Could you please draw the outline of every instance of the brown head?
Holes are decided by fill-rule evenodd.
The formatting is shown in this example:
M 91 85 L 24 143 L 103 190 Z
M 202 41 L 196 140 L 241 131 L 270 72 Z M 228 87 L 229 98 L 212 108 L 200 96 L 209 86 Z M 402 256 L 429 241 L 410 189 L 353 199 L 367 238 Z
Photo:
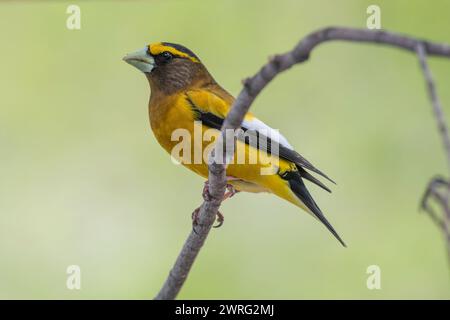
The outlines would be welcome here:
M 192 51 L 183 46 L 176 44 L 163 42 L 148 45 L 142 49 L 127 55 L 122 59 L 132 65 L 144 73 L 149 81 L 152 92 L 152 94 L 158 94 L 160 93 L 168 95 L 184 90 L 211 84 L 216 83 L 200 60 Z

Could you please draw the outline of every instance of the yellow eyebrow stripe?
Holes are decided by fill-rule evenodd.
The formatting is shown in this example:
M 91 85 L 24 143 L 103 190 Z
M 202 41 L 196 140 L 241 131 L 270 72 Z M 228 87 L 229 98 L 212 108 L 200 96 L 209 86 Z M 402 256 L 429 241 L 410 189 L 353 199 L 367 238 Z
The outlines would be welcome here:
M 151 55 L 157 55 L 161 53 L 166 51 L 171 53 L 176 56 L 184 58 L 187 58 L 194 62 L 199 63 L 199 60 L 194 57 L 191 56 L 172 47 L 163 45 L 162 43 L 157 43 L 153 44 L 150 44 L 148 47 Z

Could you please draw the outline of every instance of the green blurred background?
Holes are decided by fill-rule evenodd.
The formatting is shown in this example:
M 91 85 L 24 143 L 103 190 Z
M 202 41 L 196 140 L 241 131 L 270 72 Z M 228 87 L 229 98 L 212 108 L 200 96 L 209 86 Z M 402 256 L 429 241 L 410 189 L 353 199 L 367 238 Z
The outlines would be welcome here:
M 335 1 L 239 1 L 152 1 L 9 1 L 0 3 L 0 36 L 1 40 L 0 79 L 0 298 L 152 298 L 160 288 L 191 228 L 190 213 L 200 204 L 203 179 L 173 164 L 152 136 L 147 117 L 148 85 L 143 75 L 120 60 L 124 54 L 152 42 L 167 41 L 184 44 L 198 54 L 221 85 L 236 95 L 241 87 L 241 79 L 254 73 L 273 54 L 289 50 L 299 39 L 315 29 L 330 25 L 365 27 L 369 0 Z M 390 48 L 344 43 L 328 43 L 314 51 L 311 60 L 282 74 L 266 89 L 251 108 L 259 117 L 284 133 L 293 145 L 306 157 L 338 182 L 331 195 L 311 186 L 311 190 L 327 216 L 349 246 L 344 250 L 322 225 L 295 207 L 267 194 L 239 194 L 221 207 L 226 219 L 224 226 L 212 232 L 179 297 L 184 298 L 327 298 L 389 298 L 450 298 L 450 281 L 443 237 L 427 216 L 418 212 L 419 200 L 430 177 L 446 171 L 444 156 L 416 57 L 410 53 Z M 383 28 L 443 42 L 450 42 L 450 2 L 445 0 L 429 2 L 417 0 L 379 1 Z M 450 60 L 431 58 L 430 63 L 444 107 L 450 107 Z M 71 2 L 81 6 L 81 30 L 66 29 L 66 8 Z M 66 289 L 66 267 L 73 264 L 81 266 L 81 290 Z M 367 266 L 380 265 L 382 290 L 367 290 Z

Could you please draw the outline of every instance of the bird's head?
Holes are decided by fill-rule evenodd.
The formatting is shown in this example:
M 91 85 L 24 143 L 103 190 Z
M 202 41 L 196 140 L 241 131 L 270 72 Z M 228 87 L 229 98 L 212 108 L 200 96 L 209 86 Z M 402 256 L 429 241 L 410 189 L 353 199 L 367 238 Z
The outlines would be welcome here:
M 152 91 L 161 91 L 165 93 L 171 93 L 191 87 L 202 82 L 212 82 L 214 81 L 199 59 L 192 51 L 181 45 L 164 42 L 150 44 L 143 48 L 127 55 L 122 59 L 126 62 L 135 67 L 145 74 L 149 81 Z

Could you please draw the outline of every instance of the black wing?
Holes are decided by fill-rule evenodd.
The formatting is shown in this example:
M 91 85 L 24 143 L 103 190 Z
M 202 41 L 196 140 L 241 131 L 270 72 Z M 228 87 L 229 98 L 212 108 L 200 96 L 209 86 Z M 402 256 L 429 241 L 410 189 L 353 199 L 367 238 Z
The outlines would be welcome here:
M 310 170 L 320 175 L 335 184 L 335 182 L 325 174 L 314 166 L 307 160 L 294 150 L 290 149 L 274 141 L 255 130 L 246 128 L 242 126 L 242 132 L 236 136 L 238 139 L 269 154 L 273 154 L 288 161 L 296 164 L 302 177 L 316 184 L 329 192 L 332 192 L 318 180 L 308 173 L 303 168 Z M 202 111 L 201 109 L 197 107 L 188 96 L 187 100 L 190 104 L 196 116 L 196 120 L 200 121 L 207 126 L 219 130 L 221 129 L 224 119 L 212 113 Z M 274 147 L 275 144 L 278 144 L 278 148 Z

